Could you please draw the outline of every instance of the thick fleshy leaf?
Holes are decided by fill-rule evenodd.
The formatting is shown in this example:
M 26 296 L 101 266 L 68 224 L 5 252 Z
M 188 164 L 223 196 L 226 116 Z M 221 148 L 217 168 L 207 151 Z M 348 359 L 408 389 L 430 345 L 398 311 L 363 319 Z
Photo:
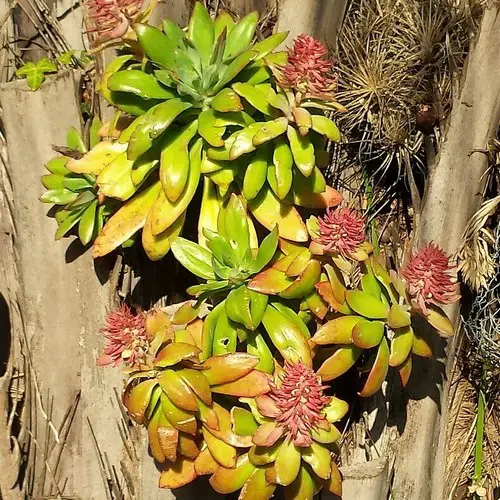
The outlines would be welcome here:
M 315 285 L 316 290 L 321 297 L 328 305 L 332 310 L 345 314 L 349 315 L 353 312 L 349 306 L 345 301 L 342 303 L 337 300 L 334 293 L 330 282 L 325 280 L 320 282 Z
M 176 238 L 182 231 L 185 220 L 185 213 L 181 214 L 177 220 L 167 229 L 163 232 L 157 235 L 153 235 L 152 228 L 151 211 L 149 211 L 142 233 L 142 246 L 147 255 L 150 260 L 155 261 L 161 260 L 170 250 L 172 240 Z
M 255 465 L 260 466 L 269 464 L 274 462 L 276 458 L 281 445 L 281 441 L 276 441 L 273 445 L 269 446 L 253 446 L 249 451 L 249 458 L 251 462 Z
M 245 454 L 238 457 L 235 468 L 231 469 L 220 467 L 210 479 L 210 483 L 214 490 L 221 494 L 230 494 L 242 488 L 245 483 L 250 477 L 255 470 L 255 466 L 249 461 L 248 454 Z
M 271 232 L 264 238 L 259 247 L 258 253 L 249 270 L 252 274 L 260 272 L 270 261 L 273 257 L 276 251 L 278 243 L 278 228 L 276 225 Z
M 197 411 L 198 407 L 195 396 L 190 388 L 177 372 L 170 370 L 164 370 L 158 375 L 157 379 L 163 390 L 171 401 L 180 408 L 187 411 Z
M 189 323 L 194 320 L 198 316 L 200 309 L 199 307 L 194 307 L 194 302 L 187 301 L 181 305 L 173 315 L 171 320 L 172 324 L 177 325 L 184 325 Z
M 272 268 L 268 268 L 257 275 L 249 282 L 248 287 L 250 289 L 265 294 L 278 294 L 293 284 L 295 280 L 286 276 L 284 272 Z
M 195 469 L 198 476 L 212 474 L 216 472 L 220 465 L 212 456 L 208 448 L 203 449 L 195 460 Z
M 115 213 L 106 223 L 94 243 L 92 254 L 94 258 L 103 256 L 109 253 L 126 241 L 140 229 L 144 226 L 146 219 L 148 213 L 159 194 L 161 190 L 161 183 L 158 181 L 136 195 Z
M 176 406 L 168 397 L 164 392 L 161 396 L 161 408 L 168 420 L 174 427 L 183 432 L 193 435 L 195 435 L 197 431 L 197 425 L 195 416 L 191 413 L 184 410 Z
M 112 92 L 125 92 L 135 94 L 144 99 L 170 99 L 176 97 L 176 93 L 160 85 L 155 77 L 140 70 L 127 70 L 125 71 L 119 71 L 110 76 L 107 82 L 108 89 Z
M 235 448 L 215 436 L 204 428 L 202 430 L 204 439 L 213 458 L 222 466 L 230 469 L 236 466 L 237 452 Z
M 398 371 L 401 379 L 402 386 L 405 387 L 407 384 L 411 375 L 412 367 L 412 355 L 410 354 L 404 362 L 398 367 Z
M 420 334 L 414 331 L 413 341 L 412 348 L 412 353 L 418 356 L 426 358 L 430 358 L 432 355 L 432 349 L 431 344 L 425 336 L 418 335 Z
M 326 419 L 331 423 L 337 422 L 341 420 L 347 413 L 349 409 L 348 403 L 334 396 L 331 399 L 328 405 L 324 408 L 323 413 Z
M 377 346 L 383 338 L 385 327 L 384 323 L 381 321 L 372 321 L 361 319 L 361 321 L 356 324 L 352 332 L 352 342 L 357 346 L 363 349 L 368 349 Z
M 184 238 L 178 237 L 171 244 L 172 251 L 176 259 L 187 269 L 194 274 L 204 279 L 216 280 L 216 277 L 212 269 L 212 254 L 207 250 L 199 245 Z
M 313 342 L 319 345 L 334 344 L 348 344 L 352 343 L 352 332 L 354 327 L 363 319 L 359 316 L 351 316 L 342 316 L 329 321 L 320 327 L 312 338 Z
M 332 460 L 331 467 L 331 474 L 329 480 L 325 484 L 325 489 L 332 494 L 342 498 L 342 478 L 338 467 Z
M 377 319 L 386 319 L 389 311 L 389 306 L 370 294 L 359 290 L 350 290 L 346 292 L 346 300 L 351 308 L 358 313 L 368 318 Z
M 244 325 L 248 330 L 255 330 L 253 323 L 251 312 L 251 303 L 249 291 L 245 285 L 241 285 L 237 288 L 232 290 L 228 295 L 225 301 L 225 311 L 229 319 L 240 324 Z
M 311 435 L 314 440 L 319 443 L 326 444 L 330 444 L 335 442 L 340 439 L 341 435 L 340 431 L 332 424 L 330 424 L 329 430 L 325 430 L 321 428 L 317 428 L 312 430 Z
M 428 314 L 425 318 L 438 332 L 442 334 L 446 337 L 452 336 L 454 333 L 454 327 L 453 325 L 445 313 L 439 307 L 432 305 L 428 305 Z
M 393 304 L 390 309 L 387 319 L 387 323 L 390 328 L 395 329 L 411 326 L 411 317 L 409 312 L 402 306 L 398 304 Z
M 126 390 L 123 397 L 123 402 L 126 407 L 129 414 L 133 420 L 139 424 L 143 424 L 146 410 L 147 409 L 152 395 L 155 388 L 158 384 L 157 380 L 151 379 L 140 383 L 130 390 Z
M 293 206 L 286 205 L 276 198 L 269 186 L 264 186 L 253 200 L 248 200 L 248 208 L 256 219 L 260 223 L 270 231 L 278 224 L 280 237 L 293 241 L 300 242 L 304 242 L 308 241 L 309 237 L 306 226 L 299 213 Z
M 391 348 L 389 361 L 389 365 L 395 367 L 399 366 L 407 359 L 411 352 L 413 343 L 413 338 L 414 336 L 412 326 L 407 326 L 394 330 L 394 337 L 391 342 Z
M 169 344 L 162 348 L 160 352 L 157 355 L 155 361 L 155 365 L 162 368 L 169 367 L 186 360 L 195 363 L 197 362 L 200 351 L 196 346 L 180 342 L 175 342 Z
M 221 311 L 218 317 L 214 332 L 212 346 L 213 355 L 218 356 L 235 352 L 238 340 L 237 335 L 238 324 L 230 320 L 227 315 L 225 307 Z
M 244 353 L 234 353 L 221 356 L 215 356 L 207 359 L 203 364 L 203 373 L 209 382 L 211 386 L 218 384 L 225 384 L 239 379 L 251 372 L 260 361 L 257 357 Z
M 313 209 L 324 209 L 334 207 L 340 204 L 343 200 L 343 196 L 338 191 L 328 185 L 320 192 L 315 192 L 311 190 L 307 190 L 303 183 L 294 181 L 298 178 L 297 173 L 294 178 L 293 190 L 294 198 L 293 196 L 294 204 L 303 207 Z M 313 177 L 314 173 L 307 179 L 307 180 Z
M 255 33 L 257 26 L 259 15 L 257 11 L 255 11 L 248 14 L 235 25 L 228 33 L 224 53 L 224 59 L 227 60 L 245 50 L 249 45 Z
M 211 102 L 211 106 L 215 111 L 224 112 L 237 112 L 243 110 L 243 106 L 240 98 L 236 92 L 229 88 L 224 88 L 213 98 Z
M 303 272 L 294 282 L 294 283 L 278 294 L 283 298 L 288 299 L 296 299 L 305 297 L 314 290 L 314 286 L 319 280 L 321 272 L 321 265 L 318 260 L 312 259 L 308 264 L 306 268 Z
M 269 500 L 273 495 L 277 485 L 267 483 L 265 472 L 267 471 L 263 467 L 255 470 L 254 472 L 246 482 L 241 491 L 239 496 L 239 500 Z
M 312 366 L 312 357 L 310 348 L 300 326 L 289 317 L 283 314 L 270 304 L 268 304 L 262 320 L 264 326 L 273 343 L 284 359 L 290 362 L 296 362 L 301 361 L 308 366 Z
M 232 382 L 212 386 L 212 392 L 237 397 L 255 397 L 259 395 L 267 393 L 270 389 L 269 384 L 269 379 L 268 375 L 257 370 L 254 370 L 241 378 Z
M 255 146 L 257 146 L 276 138 L 285 133 L 287 129 L 288 125 L 288 121 L 285 117 L 281 117 L 274 120 L 266 122 L 257 132 L 253 137 L 252 141 Z
M 76 173 L 97 175 L 108 165 L 127 149 L 127 144 L 123 144 L 116 142 L 102 141 L 85 154 L 79 159 L 69 159 L 65 164 L 66 168 L 72 172 Z
M 257 407 L 259 411 L 263 416 L 272 418 L 276 418 L 280 414 L 280 410 L 272 398 L 268 395 L 264 395 L 256 398 Z
M 160 445 L 158 437 L 158 425 L 161 412 L 157 410 L 149 421 L 147 426 L 148 432 L 148 440 L 149 448 L 153 457 L 157 462 L 161 463 L 165 462 L 166 458 Z M 175 461 L 175 454 L 174 459 Z
M 345 300 L 347 290 L 343 276 L 340 270 L 337 266 L 333 266 L 329 264 L 325 264 L 324 266 L 334 294 L 338 302 L 343 303 Z
M 313 480 L 309 472 L 305 467 L 301 467 L 297 477 L 293 483 L 289 487 L 285 489 L 285 500 L 313 500 L 315 492 L 315 485 Z
M 190 459 L 194 460 L 200 455 L 200 451 L 196 442 L 195 438 L 182 433 L 180 433 L 178 443 L 178 450 L 180 454 Z
M 291 440 L 286 440 L 280 447 L 275 463 L 276 482 L 281 485 L 286 486 L 290 485 L 296 478 L 299 473 L 301 464 L 301 453 L 295 446 Z
M 258 425 L 253 416 L 251 412 L 242 408 L 236 407 L 232 407 L 230 413 L 231 423 L 232 429 L 234 433 L 240 436 L 252 436 L 257 429 Z
M 254 434 L 252 439 L 253 443 L 259 447 L 268 448 L 273 446 L 282 436 L 284 431 L 282 427 L 277 426 L 275 421 L 263 423 Z
M 327 448 L 317 443 L 312 443 L 309 447 L 302 450 L 302 459 L 310 465 L 316 475 L 322 479 L 326 480 L 329 479 L 331 472 L 331 453 Z
M 322 115 L 312 115 L 312 129 L 332 141 L 337 142 L 340 140 L 340 132 L 337 126 L 333 121 L 326 117 Z
M 210 386 L 207 379 L 204 375 L 202 371 L 187 368 L 178 370 L 178 374 L 191 389 L 202 401 L 208 405 L 212 405 L 212 400 Z
M 181 434 L 176 428 L 172 426 L 163 413 L 159 411 L 159 417 L 157 431 L 157 439 L 162 452 L 167 460 L 174 462 L 177 457 L 177 448 Z M 150 437 L 150 445 L 151 443 L 151 435 Z
M 161 471 L 159 483 L 159 488 L 171 489 L 175 489 L 186 485 L 196 479 L 196 473 L 194 465 L 194 461 L 187 458 L 181 458 L 171 465 L 168 465 L 165 469 Z
M 227 205 L 223 210 L 222 215 L 224 219 L 223 227 L 223 231 L 219 230 L 229 240 L 237 255 L 242 259 L 246 252 L 250 246 L 250 236 L 246 210 L 240 199 L 234 194 L 232 194 Z
M 246 340 L 247 346 L 247 352 L 259 358 L 259 362 L 256 369 L 266 373 L 272 374 L 274 371 L 275 364 L 273 355 L 263 335 L 257 332 L 248 332 L 248 336 Z M 266 308 L 267 306 L 267 300 L 266 302 Z
M 358 394 L 363 397 L 368 397 L 376 393 L 380 388 L 387 375 L 389 364 L 389 348 L 386 339 L 383 338 L 379 346 L 376 358 L 365 383 L 362 390 Z
M 215 38 L 214 29 L 214 24 L 207 10 L 201 2 L 196 2 L 189 22 L 188 33 L 188 37 L 193 43 L 201 57 L 202 63 L 204 65 L 208 65 L 212 52 Z
M 324 381 L 328 381 L 338 377 L 349 370 L 354 364 L 360 355 L 362 350 L 356 346 L 352 345 L 346 345 L 338 348 L 320 367 L 317 371 L 317 373 Z
M 305 177 L 309 177 L 311 175 L 316 164 L 316 160 L 315 156 L 314 147 L 309 137 L 300 135 L 294 127 L 288 126 L 287 134 L 291 150 L 295 164 L 300 171 Z
M 241 436 L 235 433 L 234 434 L 230 412 L 225 407 L 215 402 L 213 404 L 213 409 L 217 417 L 218 423 L 218 428 L 208 427 L 207 430 L 216 437 L 237 448 L 248 448 L 252 445 L 251 436 Z
M 215 411 L 212 406 L 210 406 L 205 403 L 200 399 L 196 396 L 198 406 L 199 416 L 199 420 L 205 424 L 210 429 L 215 431 L 219 430 L 219 422 L 218 417 Z
M 305 299 L 307 306 L 311 312 L 319 319 L 323 321 L 328 312 L 328 304 L 317 291 L 313 291 L 312 293 L 308 295 Z

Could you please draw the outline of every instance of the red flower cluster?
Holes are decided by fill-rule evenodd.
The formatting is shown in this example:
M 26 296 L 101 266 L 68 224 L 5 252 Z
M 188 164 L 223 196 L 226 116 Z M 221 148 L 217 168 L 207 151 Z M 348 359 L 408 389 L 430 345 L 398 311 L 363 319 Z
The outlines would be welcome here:
M 304 94 L 310 94 L 315 97 L 326 99 L 331 99 L 336 88 L 337 81 L 333 74 L 332 69 L 333 60 L 325 58 L 328 53 L 327 47 L 314 38 L 308 35 L 302 34 L 295 39 L 293 48 L 289 50 L 288 57 L 288 62 L 281 72 L 280 82 L 283 87 L 293 89 Z
M 97 33 L 99 42 L 107 40 L 119 38 L 127 32 L 133 19 L 140 11 L 144 0 L 85 0 L 85 6 L 92 24 L 91 28 L 87 31 Z
M 108 314 L 106 321 L 106 326 L 100 330 L 106 338 L 106 345 L 103 354 L 97 359 L 97 364 L 101 366 L 112 365 L 117 365 L 122 362 L 127 366 L 133 368 L 140 368 L 144 363 L 147 356 L 149 345 L 147 338 L 145 324 L 145 316 L 142 314 L 133 314 L 128 305 L 122 304 L 119 310 Z
M 408 292 L 411 297 L 415 307 L 421 310 L 423 314 L 428 315 L 426 304 L 444 305 L 454 302 L 460 298 L 457 292 L 456 280 L 452 276 L 455 266 L 450 264 L 450 259 L 443 250 L 433 243 L 429 243 L 417 253 L 412 255 L 407 265 L 401 273 L 407 285 Z
M 329 424 L 325 417 L 320 413 L 329 403 L 331 398 L 324 395 L 324 388 L 321 383 L 321 379 L 314 372 L 311 368 L 301 362 L 293 364 L 286 362 L 281 377 L 280 384 L 270 382 L 271 390 L 266 396 L 270 399 L 265 416 L 269 416 L 269 409 L 277 423 L 282 435 L 286 433 L 296 446 L 307 447 L 312 443 L 311 431 L 317 427 L 328 428 Z M 258 405 L 261 410 L 264 405 Z
M 360 213 L 353 209 L 345 207 L 334 210 L 328 208 L 324 217 L 318 217 L 319 229 L 320 237 L 314 241 L 324 246 L 326 251 L 339 254 L 344 257 L 350 257 L 365 240 L 366 236 L 365 231 L 365 221 L 363 217 Z

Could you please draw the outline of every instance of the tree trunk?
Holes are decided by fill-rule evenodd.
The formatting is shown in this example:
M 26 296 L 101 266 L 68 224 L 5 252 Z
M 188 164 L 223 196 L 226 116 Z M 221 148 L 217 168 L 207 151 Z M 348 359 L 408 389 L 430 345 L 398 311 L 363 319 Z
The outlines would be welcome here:
M 475 45 L 471 49 L 463 75 L 461 90 L 453 105 L 448 128 L 436 165 L 430 169 L 423 204 L 420 227 L 416 229 L 415 242 L 416 247 L 433 240 L 451 254 L 457 252 L 468 220 L 478 208 L 482 198 L 488 159 L 485 153 L 489 140 L 495 137 L 500 121 L 500 8 L 497 2 L 485 11 Z M 443 499 L 446 443 L 447 403 L 451 369 L 459 337 L 457 333 L 448 343 L 445 374 L 443 364 L 435 363 L 427 368 L 427 374 L 417 371 L 411 375 L 423 385 L 417 389 L 427 397 L 412 401 L 408 404 L 406 426 L 397 448 L 393 486 L 394 499 L 429 499 L 438 500 Z M 448 312 L 458 326 L 459 304 L 448 308 Z M 444 383 L 442 387 L 439 382 L 444 374 Z M 439 393 L 435 390 L 438 383 Z M 435 347 L 439 349 L 439 340 Z

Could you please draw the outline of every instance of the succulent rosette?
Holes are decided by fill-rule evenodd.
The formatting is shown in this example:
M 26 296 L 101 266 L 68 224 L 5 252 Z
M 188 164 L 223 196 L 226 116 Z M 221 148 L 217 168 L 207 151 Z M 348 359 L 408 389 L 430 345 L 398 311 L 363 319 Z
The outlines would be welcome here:
M 219 493 L 228 494 L 241 489 L 239 499 L 270 499 L 279 485 L 284 487 L 285 498 L 312 499 L 315 493 L 324 488 L 337 495 L 341 495 L 341 476 L 331 454 L 336 442 L 340 437 L 340 433 L 333 423 L 341 419 L 348 412 L 348 405 L 338 398 L 326 395 L 320 377 L 308 366 L 301 362 L 293 363 L 286 362 L 283 368 L 277 367 L 268 392 L 255 398 L 239 398 L 250 407 L 250 411 L 235 407 L 232 414 L 234 432 L 251 438 L 252 445 L 248 452 L 239 455 L 235 468 L 218 467 L 210 478 L 210 484 Z
M 103 332 L 108 340 L 104 353 L 97 361 L 102 365 L 123 361 L 128 375 L 123 395 L 123 403 L 132 420 L 147 427 L 150 451 L 161 471 L 159 485 L 163 488 L 177 488 L 190 482 L 197 477 L 195 461 L 206 447 L 219 465 L 234 467 L 238 447 L 249 447 L 250 440 L 239 437 L 230 430 L 230 411 L 213 399 L 217 394 L 226 397 L 254 397 L 269 392 L 269 376 L 255 369 L 259 359 L 244 352 L 209 358 L 203 357 L 203 322 L 198 316 L 198 310 L 186 302 L 172 317 L 160 309 L 134 315 L 128 308 L 122 307 L 119 311 L 110 314 Z

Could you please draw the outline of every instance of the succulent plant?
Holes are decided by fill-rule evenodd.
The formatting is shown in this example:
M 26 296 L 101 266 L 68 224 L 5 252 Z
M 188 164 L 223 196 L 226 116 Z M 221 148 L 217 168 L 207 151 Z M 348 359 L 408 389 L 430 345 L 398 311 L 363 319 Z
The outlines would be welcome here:
M 84 156 L 88 148 L 81 136 L 73 127 L 67 134 L 67 147 L 57 147 L 61 155 L 48 161 L 45 166 L 49 173 L 42 176 L 40 181 L 47 190 L 40 198 L 41 202 L 55 204 L 54 216 L 58 225 L 55 235 L 56 240 L 63 237 L 76 227 L 78 236 L 83 245 L 89 244 L 97 235 L 109 217 L 117 207 L 113 200 L 100 199 L 95 175 L 85 172 L 75 172 L 67 167 L 73 162 Z M 101 123 L 96 117 L 91 124 L 89 143 L 90 148 L 97 146 L 100 140 L 98 133 Z
M 210 484 L 219 493 L 228 494 L 241 489 L 239 499 L 267 499 L 272 497 L 278 485 L 285 487 L 285 499 L 312 499 L 315 493 L 324 487 L 336 495 L 341 495 L 341 475 L 332 457 L 332 450 L 341 434 L 333 424 L 344 416 L 348 409 L 347 404 L 338 398 L 326 395 L 321 380 L 308 365 L 299 363 L 286 363 L 282 369 L 278 365 L 268 392 L 255 398 L 240 398 L 240 401 L 248 405 L 251 411 L 235 407 L 232 412 L 234 432 L 251 438 L 252 446 L 246 453 L 239 455 L 235 468 L 219 466 L 210 478 Z

